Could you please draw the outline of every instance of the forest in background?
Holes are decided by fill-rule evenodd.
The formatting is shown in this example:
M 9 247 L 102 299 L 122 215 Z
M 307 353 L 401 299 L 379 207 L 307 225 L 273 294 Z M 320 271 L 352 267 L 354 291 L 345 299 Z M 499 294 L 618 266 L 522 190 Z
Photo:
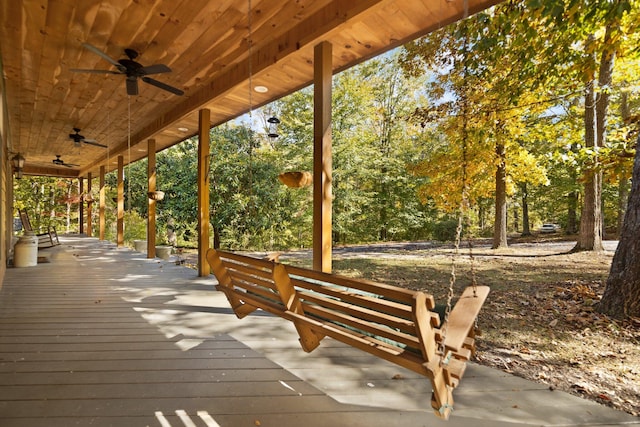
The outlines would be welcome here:
M 468 202 L 466 234 L 474 236 L 493 236 L 496 248 L 506 243 L 506 235 L 533 233 L 544 222 L 558 223 L 567 234 L 578 234 L 585 198 L 591 199 L 589 183 L 595 175 L 600 191 L 594 203 L 603 210 L 601 220 L 607 236 L 614 237 L 620 228 L 629 191 L 635 145 L 634 128 L 638 113 L 638 2 L 540 1 L 508 1 L 334 76 L 332 129 L 333 149 L 333 224 L 335 245 L 392 240 L 453 240 L 463 192 Z M 311 187 L 290 189 L 277 180 L 282 171 L 312 171 L 313 88 L 305 88 L 228 124 L 211 129 L 211 222 L 216 242 L 230 249 L 285 249 L 311 246 L 312 220 Z M 158 189 L 165 191 L 165 199 L 158 203 L 158 242 L 167 241 L 167 225 L 175 230 L 179 246 L 194 246 L 196 239 L 196 140 L 188 140 L 157 154 Z M 79 181 L 41 177 L 27 177 L 15 181 L 15 207 L 28 211 L 35 226 L 55 226 L 59 231 L 78 232 Z M 147 180 L 145 159 L 125 167 L 125 240 L 146 239 Z M 115 240 L 115 172 L 107 175 L 107 238 Z M 267 137 L 267 117 L 279 117 L 278 139 Z M 93 199 L 97 201 L 97 178 L 92 184 Z M 592 114 L 594 127 L 587 122 Z

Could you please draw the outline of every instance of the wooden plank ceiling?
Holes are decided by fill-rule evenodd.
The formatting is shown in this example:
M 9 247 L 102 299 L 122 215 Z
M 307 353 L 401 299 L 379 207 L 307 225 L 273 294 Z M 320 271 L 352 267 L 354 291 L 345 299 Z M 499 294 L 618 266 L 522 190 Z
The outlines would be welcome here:
M 97 175 L 101 165 L 114 170 L 116 156 L 124 155 L 125 163 L 146 157 L 146 139 L 155 138 L 158 152 L 197 133 L 198 108 L 210 108 L 212 126 L 227 122 L 249 110 L 249 75 L 253 86 L 267 86 L 267 93 L 251 92 L 251 106 L 257 107 L 311 84 L 313 77 L 313 46 L 325 39 L 333 44 L 333 68 L 340 71 L 461 18 L 467 8 L 469 15 L 499 2 L 494 0 L 242 0 L 24 0 L 0 2 L 0 51 L 9 128 L 5 134 L 9 155 L 20 152 L 26 159 L 25 174 L 72 176 Z M 115 60 L 126 58 L 123 49 L 130 48 L 140 53 L 136 60 L 143 65 L 166 64 L 173 72 L 152 75 L 155 79 L 184 91 L 181 97 L 139 80 L 138 96 L 127 96 L 124 75 L 71 72 L 70 69 L 117 70 L 106 59 L 85 47 L 84 42 L 90 44 Z M 86 144 L 76 145 L 69 137 L 76 126 L 86 138 L 107 145 L 108 149 Z M 61 168 L 51 162 L 59 153 L 64 162 L 78 166 Z

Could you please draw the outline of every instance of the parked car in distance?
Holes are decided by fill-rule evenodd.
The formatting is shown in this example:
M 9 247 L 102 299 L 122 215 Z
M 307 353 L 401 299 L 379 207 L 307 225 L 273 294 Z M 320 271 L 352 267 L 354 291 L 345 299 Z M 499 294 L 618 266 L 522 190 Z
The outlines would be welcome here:
M 544 223 L 540 229 L 540 233 L 554 233 L 558 231 L 559 231 L 560 227 L 556 224 L 548 223 Z

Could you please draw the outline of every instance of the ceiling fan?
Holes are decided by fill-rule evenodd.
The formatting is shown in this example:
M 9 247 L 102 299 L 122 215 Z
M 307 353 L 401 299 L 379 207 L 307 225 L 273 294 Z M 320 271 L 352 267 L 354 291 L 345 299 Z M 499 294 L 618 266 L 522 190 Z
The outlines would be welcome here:
M 72 72 L 83 72 L 103 74 L 121 74 L 126 76 L 126 89 L 128 95 L 138 95 L 138 78 L 147 83 L 177 95 L 184 95 L 183 91 L 174 87 L 149 77 L 146 75 L 171 72 L 171 70 L 167 65 L 159 64 L 144 66 L 134 60 L 139 56 L 138 52 L 132 49 L 124 49 L 125 55 L 129 58 L 123 59 L 115 60 L 94 46 L 88 43 L 82 43 L 83 47 L 95 53 L 116 67 L 117 70 L 71 69 Z
M 95 140 L 93 139 L 88 139 L 84 137 L 85 136 L 79 134 L 80 130 L 79 128 L 73 128 L 73 129 L 75 133 L 73 133 L 69 134 L 69 138 L 73 140 L 75 145 L 76 146 L 80 146 L 80 143 L 83 143 L 100 147 L 105 148 L 107 148 L 107 146 L 99 143 Z
M 55 159 L 52 160 L 53 163 L 59 166 L 63 166 L 71 168 L 72 167 L 76 167 L 80 166 L 76 164 L 66 163 L 60 158 L 62 156 L 58 154 L 57 154 Z

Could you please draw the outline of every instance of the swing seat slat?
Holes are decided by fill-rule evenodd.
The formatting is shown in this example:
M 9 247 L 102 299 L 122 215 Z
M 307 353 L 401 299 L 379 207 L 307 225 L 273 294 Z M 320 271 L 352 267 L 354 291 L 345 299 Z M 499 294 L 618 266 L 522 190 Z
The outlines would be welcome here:
M 490 290 L 488 286 L 477 286 L 476 288 L 468 287 L 464 290 L 461 296 L 451 311 L 445 326 L 446 328 L 446 336 L 444 342 L 445 348 L 455 353 L 459 352 L 465 347 L 465 341 L 473 331 L 478 314 L 488 295 Z
M 445 325 L 441 325 L 439 314 L 434 311 L 435 305 L 433 296 L 424 292 L 405 289 L 395 286 L 329 274 L 232 253 L 209 249 L 207 258 L 218 281 L 216 288 L 225 294 L 237 317 L 242 318 L 258 308 L 293 322 L 300 339 L 303 350 L 309 352 L 317 348 L 324 337 L 328 336 L 348 345 L 416 372 L 428 378 L 433 389 L 431 406 L 437 416 L 447 420 L 453 407 L 452 390 L 458 386 L 474 348 L 474 322 L 487 296 L 490 288 L 478 285 L 475 296 L 471 287 L 466 290 L 451 311 Z

